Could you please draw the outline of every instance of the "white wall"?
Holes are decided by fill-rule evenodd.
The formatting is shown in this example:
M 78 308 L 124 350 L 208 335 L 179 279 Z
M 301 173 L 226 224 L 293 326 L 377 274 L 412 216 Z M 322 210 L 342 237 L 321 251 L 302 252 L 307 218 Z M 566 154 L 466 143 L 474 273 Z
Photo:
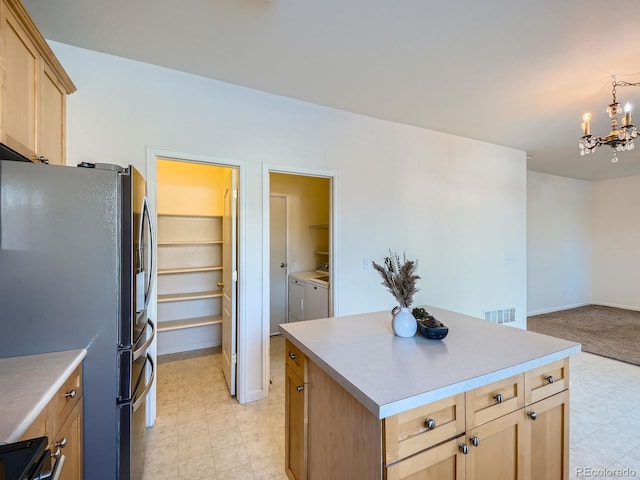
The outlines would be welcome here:
M 591 303 L 592 253 L 592 244 L 591 240 L 592 228 L 591 212 L 592 204 L 592 182 L 533 172 L 527 172 L 527 250 L 528 254 L 527 281 L 527 314 L 532 315 L 570 308 Z
M 594 182 L 593 187 L 594 204 L 593 209 L 593 303 L 636 310 L 640 310 L 640 176 L 634 176 L 617 179 Z
M 92 160 L 133 165 L 146 172 L 146 147 L 230 158 L 245 162 L 246 191 L 240 193 L 245 208 L 246 236 L 246 290 L 248 298 L 262 299 L 263 285 L 262 259 L 263 217 L 263 163 L 299 168 L 331 170 L 337 172 L 339 222 L 336 229 L 341 263 L 333 266 L 339 290 L 336 314 L 392 309 L 395 301 L 386 293 L 373 269 L 363 269 L 363 258 L 381 260 L 389 247 L 419 259 L 420 289 L 415 300 L 481 317 L 485 310 L 516 307 L 517 325 L 525 325 L 526 301 L 526 165 L 525 152 L 340 111 L 53 42 L 53 48 L 79 90 L 68 99 L 68 164 Z M 267 388 L 260 365 L 264 354 L 262 339 L 263 310 L 261 302 L 247 301 L 243 313 L 246 342 L 240 358 L 252 366 L 238 388 L 245 391 L 245 400 L 259 397 Z

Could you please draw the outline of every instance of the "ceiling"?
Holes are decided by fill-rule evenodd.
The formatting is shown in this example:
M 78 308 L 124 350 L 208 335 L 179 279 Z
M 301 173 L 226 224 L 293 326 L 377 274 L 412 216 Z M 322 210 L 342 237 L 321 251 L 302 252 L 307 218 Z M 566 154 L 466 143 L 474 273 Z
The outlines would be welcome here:
M 593 112 L 592 134 L 605 135 L 611 129 L 605 109 L 611 99 L 611 76 L 631 82 L 640 82 L 640 10 L 637 0 L 620 0 L 612 4 L 598 0 L 459 0 L 455 2 L 420 0 L 192 0 L 22 0 L 46 39 L 141 61 L 352 112 L 526 150 L 530 170 L 590 180 L 640 175 L 640 148 L 620 154 L 618 164 L 610 163 L 611 149 L 607 147 L 581 158 L 577 147 L 583 111 Z M 640 87 L 618 88 L 618 101 L 634 103 L 640 125 Z

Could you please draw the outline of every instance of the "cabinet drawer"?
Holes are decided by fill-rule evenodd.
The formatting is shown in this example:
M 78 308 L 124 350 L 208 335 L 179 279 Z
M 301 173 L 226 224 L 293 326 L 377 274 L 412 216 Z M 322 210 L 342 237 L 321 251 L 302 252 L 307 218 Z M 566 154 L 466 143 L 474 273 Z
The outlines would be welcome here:
M 532 370 L 525 373 L 525 404 L 529 405 L 543 399 L 563 391 L 569 388 L 569 359 L 567 358 Z
M 502 380 L 470 391 L 466 393 L 466 421 L 467 429 L 473 428 L 477 426 L 512 412 L 524 406 L 524 373 L 519 375 Z
M 461 434 L 465 432 L 465 398 L 463 393 L 458 395 L 437 401 L 384 419 L 383 423 L 385 447 L 385 463 L 388 465 L 401 459 Z
M 431 479 L 436 480 L 459 480 L 464 479 L 465 473 L 465 461 L 464 456 L 459 449 L 459 439 L 454 439 L 389 466 L 384 468 L 384 476 L 385 480 L 422 479 L 427 480 Z
M 306 356 L 297 347 L 287 340 L 286 345 L 286 365 L 288 365 L 296 375 L 306 383 L 307 379 L 305 370 Z
M 55 395 L 52 401 L 52 405 L 55 405 L 55 418 L 56 422 L 54 430 L 57 431 L 69 415 L 82 396 L 82 384 L 81 380 L 82 372 L 82 367 L 80 364 L 73 373 L 69 377 Z

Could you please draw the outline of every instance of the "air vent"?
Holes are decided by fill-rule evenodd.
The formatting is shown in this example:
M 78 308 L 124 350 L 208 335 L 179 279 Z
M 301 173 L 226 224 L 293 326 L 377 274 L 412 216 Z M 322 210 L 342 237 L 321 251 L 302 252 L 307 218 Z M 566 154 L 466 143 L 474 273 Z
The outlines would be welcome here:
M 484 318 L 489 321 L 493 323 L 503 324 L 504 323 L 510 323 L 515 322 L 515 308 L 509 308 L 500 310 L 486 311 L 484 313 Z

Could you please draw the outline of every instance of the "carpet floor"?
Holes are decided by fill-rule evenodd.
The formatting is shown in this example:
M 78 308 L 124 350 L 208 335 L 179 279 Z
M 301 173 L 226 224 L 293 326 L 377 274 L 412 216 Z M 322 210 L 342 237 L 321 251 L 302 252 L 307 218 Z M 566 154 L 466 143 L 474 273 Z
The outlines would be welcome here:
M 640 311 L 635 311 L 595 305 L 590 305 L 572 309 L 527 317 L 527 330 L 581 343 L 583 351 L 633 364 L 640 365 Z

